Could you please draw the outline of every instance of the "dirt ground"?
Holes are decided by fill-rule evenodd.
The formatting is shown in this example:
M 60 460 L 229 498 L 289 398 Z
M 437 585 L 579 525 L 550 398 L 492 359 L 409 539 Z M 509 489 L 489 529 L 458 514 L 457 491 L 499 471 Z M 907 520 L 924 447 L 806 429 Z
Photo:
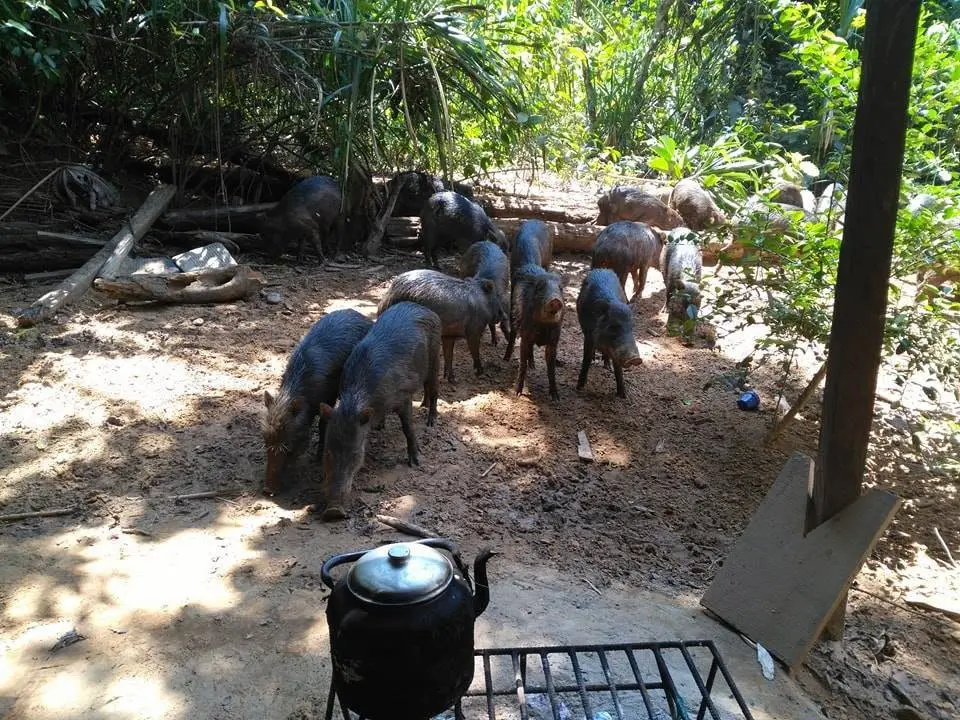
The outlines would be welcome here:
M 772 448 L 763 446 L 776 403 L 775 372 L 761 368 L 750 377 L 764 401 L 758 413 L 737 410 L 737 392 L 716 381 L 747 353 L 751 333 L 724 337 L 717 348 L 688 347 L 665 333 L 662 278 L 652 270 L 635 318 L 643 365 L 627 375 L 628 400 L 617 399 L 612 374 L 595 362 L 584 392 L 575 392 L 582 348 L 574 301 L 586 266 L 583 257 L 560 255 L 554 263 L 564 278 L 567 310 L 559 355 L 559 402 L 549 401 L 542 350 L 521 398 L 513 393 L 518 360 L 502 361 L 503 343 L 481 346 L 486 373 L 475 378 L 464 343 L 455 348 L 457 384 L 441 383 L 438 424 L 427 429 L 424 409 L 414 411 L 423 467 L 408 468 L 398 420 L 392 418 L 372 437 L 347 521 L 326 525 L 305 509 L 321 497 L 314 445 L 287 492 L 270 500 L 259 495 L 265 456 L 260 430 L 263 391 L 277 388 L 289 351 L 314 320 L 332 310 L 350 306 L 371 316 L 393 275 L 423 265 L 419 253 L 387 252 L 377 261 L 339 269 L 284 264 L 259 266 L 283 302 L 272 306 L 261 299 L 213 307 L 130 307 L 88 296 L 54 325 L 18 331 L 9 313 L 51 288 L 5 280 L 0 286 L 0 342 L 0 513 L 78 506 L 76 515 L 0 524 L 4 564 L 0 572 L 0 634 L 7 649 L 41 625 L 58 622 L 81 631 L 92 598 L 116 606 L 116 641 L 159 609 L 178 609 L 174 622 L 143 647 L 143 708 L 156 701 L 148 681 L 162 663 L 176 662 L 173 647 L 202 654 L 206 632 L 270 637 L 279 601 L 273 592 L 245 609 L 259 625 L 231 623 L 231 599 L 247 583 L 288 579 L 290 602 L 306 606 L 318 584 L 320 556 L 303 556 L 303 537 L 321 535 L 326 554 L 372 545 L 383 537 L 375 513 L 398 515 L 455 539 L 470 553 L 490 544 L 515 561 L 552 568 L 601 591 L 615 583 L 697 601 L 792 450 L 814 453 L 819 425 L 816 400 Z M 915 440 L 918 406 L 896 408 L 879 402 L 868 484 L 892 489 L 907 501 L 858 578 L 852 593 L 844 641 L 819 644 L 798 679 L 829 718 L 886 717 L 897 707 L 913 704 L 920 718 L 960 717 L 960 623 L 904 603 L 909 593 L 960 593 L 960 571 L 948 568 L 934 526 L 960 559 L 960 506 L 956 477 L 930 471 Z M 0 681 L 0 710 L 12 718 L 57 717 L 56 683 L 18 703 L 19 690 Z M 122 581 L 122 562 L 156 562 L 155 583 L 134 587 Z M 147 717 L 120 701 L 111 709 L 90 709 L 86 717 Z M 586 431 L 597 462 L 577 460 L 577 434 Z M 171 496 L 216 490 L 223 499 L 174 501 Z M 209 587 L 199 608 L 189 589 L 194 582 Z M 299 619 L 305 624 L 324 622 L 316 608 Z M 218 539 L 214 546 L 193 544 L 198 532 Z M 811 370 L 798 367 L 791 398 Z M 456 273 L 456 259 L 445 258 L 443 270 Z M 198 612 L 216 623 L 201 629 Z

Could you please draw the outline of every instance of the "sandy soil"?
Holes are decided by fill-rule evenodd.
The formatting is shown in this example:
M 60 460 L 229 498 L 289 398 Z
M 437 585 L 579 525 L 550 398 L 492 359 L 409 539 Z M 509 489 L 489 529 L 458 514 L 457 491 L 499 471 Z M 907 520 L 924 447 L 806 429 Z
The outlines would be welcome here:
M 317 587 L 319 558 L 300 555 L 303 535 L 321 533 L 328 553 L 372 544 L 380 538 L 376 512 L 401 516 L 459 540 L 470 553 L 488 543 L 515 559 L 551 567 L 602 590 L 613 582 L 698 598 L 792 450 L 815 451 L 817 402 L 770 449 L 763 446 L 776 398 L 774 370 L 761 368 L 751 378 L 765 401 L 758 413 L 737 410 L 736 392 L 717 380 L 744 356 L 750 335 L 726 337 L 717 349 L 685 346 L 665 333 L 662 278 L 653 270 L 636 314 L 636 334 L 644 364 L 627 375 L 628 400 L 616 399 L 612 374 L 595 362 L 585 391 L 574 391 L 582 349 L 574 302 L 585 267 L 582 257 L 560 256 L 554 263 L 565 279 L 567 312 L 560 347 L 559 402 L 549 401 L 542 351 L 521 398 L 512 393 L 518 360 L 502 361 L 503 344 L 481 346 L 486 373 L 476 379 L 464 344 L 455 349 L 457 384 L 441 384 L 438 424 L 425 427 L 425 410 L 414 411 L 423 467 L 407 467 L 403 437 L 395 417 L 372 438 L 347 522 L 325 525 L 304 509 L 320 498 L 319 467 L 312 448 L 290 489 L 275 499 L 259 497 L 265 455 L 260 432 L 263 390 L 276 388 L 289 351 L 314 320 L 330 310 L 349 306 L 373 316 L 377 300 L 395 274 L 422 265 L 420 254 L 386 253 L 380 261 L 349 270 L 274 264 L 260 268 L 283 301 L 273 306 L 261 299 L 215 307 L 126 307 L 88 296 L 56 325 L 17 331 L 9 315 L 0 315 L 0 513 L 78 506 L 75 516 L 2 524 L 0 536 L 5 562 L 0 570 L 0 637 L 17 638 L 43 622 L 84 622 L 83 603 L 94 594 L 116 600 L 118 632 L 158 608 L 185 607 L 166 639 L 144 650 L 143 671 L 147 677 L 174 652 L 202 652 L 203 632 L 250 634 L 229 621 L 231 595 L 247 581 L 294 576 L 289 601 L 267 592 L 248 612 L 264 619 L 259 631 L 266 637 L 279 607 L 308 602 L 308 591 Z M 799 678 L 831 718 L 879 717 L 908 700 L 929 717 L 960 716 L 960 625 L 944 615 L 907 608 L 902 598 L 911 591 L 957 593 L 960 583 L 933 534 L 935 526 L 960 557 L 960 508 L 956 477 L 932 473 L 915 446 L 916 412 L 879 404 L 869 484 L 892 488 L 907 502 L 856 582 L 844 641 L 819 645 Z M 115 578 L 123 570 L 96 548 L 113 542 L 133 561 L 158 539 L 176 539 L 158 558 L 155 584 L 134 587 Z M 211 631 L 190 620 L 191 582 L 204 584 L 207 609 L 223 618 Z M 6 282 L 0 286 L 0 308 L 10 312 L 49 288 Z M 219 540 L 209 556 L 195 553 L 190 537 L 212 531 Z M 578 462 L 576 436 L 586 430 L 597 462 Z M 170 496 L 205 491 L 221 492 L 224 500 L 174 501 Z M 11 717 L 60 717 L 55 713 L 33 714 L 18 707 Z M 0 686 L 0 695 L 16 698 L 16 688 Z M 455 273 L 456 259 L 446 258 L 443 269 Z M 796 369 L 798 384 L 809 367 Z

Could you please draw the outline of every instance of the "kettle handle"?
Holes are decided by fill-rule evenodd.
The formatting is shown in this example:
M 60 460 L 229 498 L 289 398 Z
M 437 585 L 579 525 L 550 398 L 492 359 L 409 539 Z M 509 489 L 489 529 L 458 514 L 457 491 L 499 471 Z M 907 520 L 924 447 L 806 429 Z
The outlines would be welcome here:
M 456 565 L 468 584 L 472 588 L 472 582 L 470 578 L 468 566 L 463 561 L 456 544 L 451 540 L 444 538 L 428 538 L 415 541 L 418 544 L 422 544 L 431 547 L 447 550 L 451 555 Z
M 335 566 L 346 563 L 353 562 L 361 558 L 368 550 L 362 550 L 333 556 L 325 561 L 322 566 L 320 572 L 322 582 L 328 586 L 333 591 L 335 584 L 330 572 Z

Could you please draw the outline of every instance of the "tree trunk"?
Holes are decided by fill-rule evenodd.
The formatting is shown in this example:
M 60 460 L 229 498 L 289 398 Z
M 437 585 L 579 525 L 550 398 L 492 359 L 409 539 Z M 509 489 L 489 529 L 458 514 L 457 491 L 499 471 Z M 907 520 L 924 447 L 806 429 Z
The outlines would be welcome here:
M 18 313 L 16 319 L 18 326 L 29 327 L 50 318 L 57 310 L 83 295 L 89 288 L 92 281 L 104 264 L 117 253 L 118 248 L 123 244 L 128 253 L 133 244 L 128 239 L 137 240 L 144 235 L 176 193 L 176 187 L 168 185 L 161 185 L 154 189 L 126 226 L 106 245 L 55 290 L 42 296 L 28 308 Z
M 392 189 L 388 196 L 383 208 L 372 229 L 364 247 L 365 254 L 368 256 L 374 254 L 379 250 L 387 225 L 391 218 L 395 206 L 404 185 L 399 179 L 399 174 L 397 180 L 393 185 Z

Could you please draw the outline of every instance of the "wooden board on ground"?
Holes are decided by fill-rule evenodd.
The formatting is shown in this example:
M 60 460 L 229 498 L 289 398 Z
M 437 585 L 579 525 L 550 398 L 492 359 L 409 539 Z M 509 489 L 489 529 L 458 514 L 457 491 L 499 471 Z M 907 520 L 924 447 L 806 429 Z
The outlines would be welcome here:
M 578 431 L 578 457 L 582 460 L 588 462 L 592 462 L 594 458 L 590 444 L 585 431 Z
M 701 600 L 701 604 L 738 630 L 761 644 L 791 669 L 803 661 L 881 534 L 892 520 L 900 504 L 899 498 L 890 492 L 874 490 L 862 496 L 854 503 L 804 536 L 805 517 L 813 476 L 813 461 L 800 453 L 793 453 Z

